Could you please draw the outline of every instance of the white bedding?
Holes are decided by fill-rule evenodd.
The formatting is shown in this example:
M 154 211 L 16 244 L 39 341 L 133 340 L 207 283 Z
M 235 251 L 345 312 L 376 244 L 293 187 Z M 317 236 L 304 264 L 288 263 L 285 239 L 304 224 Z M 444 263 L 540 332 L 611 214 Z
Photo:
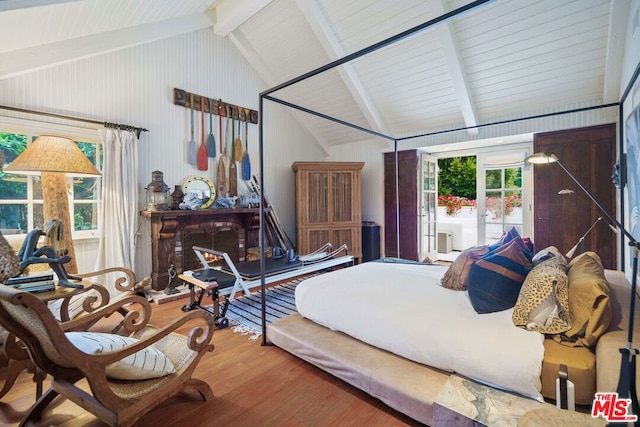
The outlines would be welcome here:
M 296 287 L 296 304 L 300 315 L 331 329 L 343 332 L 362 341 L 420 363 L 466 376 L 496 387 L 512 391 L 542 401 L 540 376 L 544 351 L 542 334 L 515 327 L 512 321 L 512 309 L 490 314 L 477 314 L 471 305 L 466 292 L 448 290 L 440 286 L 439 282 L 448 267 L 408 264 L 369 262 L 306 279 Z

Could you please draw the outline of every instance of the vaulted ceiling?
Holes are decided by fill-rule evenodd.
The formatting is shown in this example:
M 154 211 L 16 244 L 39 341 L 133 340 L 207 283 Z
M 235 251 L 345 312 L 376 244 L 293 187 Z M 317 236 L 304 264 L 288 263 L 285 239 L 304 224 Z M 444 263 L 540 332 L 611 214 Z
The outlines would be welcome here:
M 578 105 L 598 105 L 618 101 L 625 30 L 630 2 L 623 0 L 495 0 L 390 45 L 272 95 L 290 102 L 395 137 L 433 130 L 472 126 L 509 117 L 525 117 L 543 109 L 562 111 Z M 229 37 L 270 87 L 274 86 L 471 3 L 471 0 L 30 0 L 2 0 L 0 6 L 0 79 L 90 56 L 210 27 L 220 36 Z M 354 140 L 352 132 L 300 112 L 293 113 L 323 147 Z

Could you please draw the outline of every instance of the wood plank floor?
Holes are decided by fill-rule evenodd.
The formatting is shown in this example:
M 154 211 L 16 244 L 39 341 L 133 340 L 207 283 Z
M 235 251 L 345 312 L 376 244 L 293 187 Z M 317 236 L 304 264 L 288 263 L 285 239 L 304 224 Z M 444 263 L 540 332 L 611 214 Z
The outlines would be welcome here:
M 420 425 L 415 421 L 391 409 L 378 400 L 275 346 L 261 346 L 260 341 L 253 341 L 228 329 L 214 331 L 213 340 L 216 349 L 203 357 L 194 376 L 209 383 L 215 395 L 214 399 L 204 403 L 196 394 L 184 393 L 161 403 L 135 425 L 141 426 L 187 426 L 191 425 L 256 426 L 393 426 Z M 35 398 L 35 385 L 30 374 L 23 373 L 13 388 L 0 402 L 0 425 L 16 426 Z M 92 415 L 62 398 L 58 398 L 37 426 L 99 426 L 103 424 Z M 181 307 L 186 300 L 179 300 L 155 306 L 151 324 L 163 325 L 182 314 Z M 0 368 L 0 381 L 4 381 L 7 368 Z

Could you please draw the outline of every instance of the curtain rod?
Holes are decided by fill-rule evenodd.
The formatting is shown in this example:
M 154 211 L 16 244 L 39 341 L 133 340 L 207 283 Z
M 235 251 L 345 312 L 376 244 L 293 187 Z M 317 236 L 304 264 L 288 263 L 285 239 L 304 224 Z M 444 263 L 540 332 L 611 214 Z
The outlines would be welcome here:
M 0 105 L 0 109 L 24 113 L 34 114 L 51 117 L 70 120 L 87 123 L 101 125 L 107 128 L 116 128 L 118 129 L 134 131 L 139 139 L 139 137 L 141 132 L 149 132 L 147 129 L 128 125 L 107 122 L 103 122 L 94 120 L 81 118 L 53 113 L 44 112 L 40 111 Z

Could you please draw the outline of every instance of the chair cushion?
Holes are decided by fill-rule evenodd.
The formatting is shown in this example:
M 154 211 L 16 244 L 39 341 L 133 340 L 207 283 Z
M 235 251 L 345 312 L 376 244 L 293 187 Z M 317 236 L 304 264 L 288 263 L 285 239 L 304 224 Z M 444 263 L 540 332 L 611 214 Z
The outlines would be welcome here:
M 153 346 L 149 346 L 106 367 L 106 375 L 110 378 L 124 380 L 136 380 L 158 378 L 175 372 L 174 366 L 167 357 Z M 66 332 L 66 336 L 72 344 L 85 353 L 90 354 L 96 354 L 119 350 L 129 345 L 137 343 L 138 339 L 120 336 L 114 334 L 94 332 Z

